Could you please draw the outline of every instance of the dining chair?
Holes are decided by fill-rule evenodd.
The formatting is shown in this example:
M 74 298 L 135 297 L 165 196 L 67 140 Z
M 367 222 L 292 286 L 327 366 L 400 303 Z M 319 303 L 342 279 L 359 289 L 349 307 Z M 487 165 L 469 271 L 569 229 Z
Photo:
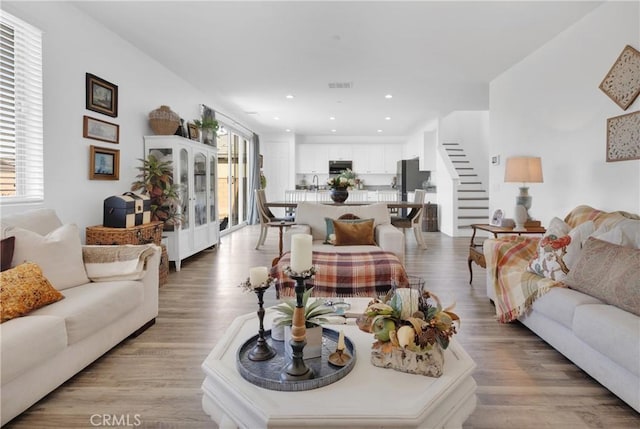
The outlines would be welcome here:
M 277 218 L 266 205 L 266 198 L 264 189 L 255 189 L 256 200 L 261 228 L 260 234 L 255 249 L 259 249 L 260 245 L 264 245 L 270 225 L 269 224 L 270 222 L 287 221 L 291 222 L 294 218 Z
M 422 232 L 422 221 L 424 210 L 424 203 L 426 191 L 424 190 L 415 190 L 414 203 L 420 204 L 420 208 L 412 208 L 406 217 L 394 216 L 391 217 L 391 223 L 398 228 L 402 228 L 404 233 L 409 228 L 413 229 L 414 235 L 419 246 L 423 249 L 427 248 Z
M 306 201 L 307 193 L 305 190 L 285 190 L 285 202 L 301 202 Z M 291 208 L 286 208 L 286 217 L 293 217 L 294 215 L 295 209 Z
M 350 190 L 348 200 L 354 202 L 363 202 L 368 201 L 368 191 L 364 190 Z

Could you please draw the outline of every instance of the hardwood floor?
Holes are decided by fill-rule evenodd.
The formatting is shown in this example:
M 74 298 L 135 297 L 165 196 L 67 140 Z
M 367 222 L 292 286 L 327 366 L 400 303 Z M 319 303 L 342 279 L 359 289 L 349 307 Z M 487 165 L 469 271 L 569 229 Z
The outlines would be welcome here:
M 249 266 L 269 265 L 278 250 L 276 229 L 270 231 L 265 245 L 259 251 L 254 249 L 259 233 L 259 226 L 251 226 L 224 237 L 218 249 L 206 251 L 184 261 L 180 272 L 170 271 L 169 282 L 160 289 L 160 308 L 157 323 L 138 337 L 125 341 L 8 424 L 6 428 L 86 428 L 99 426 L 103 415 L 128 416 L 130 427 L 155 428 L 214 428 L 215 424 L 202 412 L 200 387 L 204 378 L 200 365 L 234 317 L 257 309 L 255 295 L 242 293 L 237 285 L 248 277 Z M 478 385 L 476 409 L 465 424 L 465 428 L 640 428 L 640 415 L 633 410 L 519 323 L 503 325 L 495 321 L 494 310 L 485 293 L 484 270 L 474 265 L 474 284 L 469 286 L 467 264 L 468 238 L 452 238 L 436 233 L 425 233 L 428 249 L 419 249 L 412 234 L 407 234 L 407 273 L 425 277 L 428 289 L 440 296 L 444 305 L 457 301 L 456 312 L 461 316 L 462 324 L 457 338 L 478 365 L 474 377 Z M 265 296 L 266 305 L 276 304 L 275 291 L 269 290 Z

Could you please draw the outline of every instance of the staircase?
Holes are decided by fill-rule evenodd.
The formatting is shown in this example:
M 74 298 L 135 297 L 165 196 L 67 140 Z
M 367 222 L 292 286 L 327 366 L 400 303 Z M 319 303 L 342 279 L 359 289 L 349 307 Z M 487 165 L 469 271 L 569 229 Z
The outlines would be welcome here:
M 458 232 L 462 235 L 471 235 L 471 230 L 470 225 L 476 223 L 487 223 L 489 218 L 489 196 L 481 180 L 475 172 L 462 147 L 457 143 L 442 143 L 445 149 L 460 178 L 460 185 L 457 190 L 457 226 Z

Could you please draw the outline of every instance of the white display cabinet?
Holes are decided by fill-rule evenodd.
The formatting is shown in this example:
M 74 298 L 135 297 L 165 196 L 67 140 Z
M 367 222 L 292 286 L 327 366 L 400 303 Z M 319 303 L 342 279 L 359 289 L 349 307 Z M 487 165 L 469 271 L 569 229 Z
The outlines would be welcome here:
M 219 240 L 219 228 L 217 206 L 216 172 L 217 168 L 217 148 L 178 136 L 144 136 L 145 157 L 151 154 L 162 160 L 172 161 L 174 182 L 180 186 L 181 205 L 180 207 L 181 221 L 172 231 L 163 231 L 163 236 L 167 236 L 167 248 L 169 260 L 175 263 L 176 271 L 180 271 L 181 261 L 189 256 L 218 244 Z

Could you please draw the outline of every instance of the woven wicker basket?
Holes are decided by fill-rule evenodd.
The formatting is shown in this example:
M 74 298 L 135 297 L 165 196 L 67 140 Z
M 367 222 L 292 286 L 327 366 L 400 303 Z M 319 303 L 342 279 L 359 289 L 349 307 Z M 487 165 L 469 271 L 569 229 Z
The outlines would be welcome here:
M 163 105 L 149 113 L 149 120 L 150 126 L 154 133 L 158 135 L 174 135 L 180 124 L 180 119 L 178 114 L 174 112 L 167 106 Z
M 132 244 L 137 245 L 142 244 L 153 243 L 159 246 L 161 245 L 163 227 L 163 223 L 159 221 L 150 222 L 150 223 L 128 228 L 113 228 L 101 226 L 92 226 L 86 228 L 86 243 L 89 245 L 115 245 Z

